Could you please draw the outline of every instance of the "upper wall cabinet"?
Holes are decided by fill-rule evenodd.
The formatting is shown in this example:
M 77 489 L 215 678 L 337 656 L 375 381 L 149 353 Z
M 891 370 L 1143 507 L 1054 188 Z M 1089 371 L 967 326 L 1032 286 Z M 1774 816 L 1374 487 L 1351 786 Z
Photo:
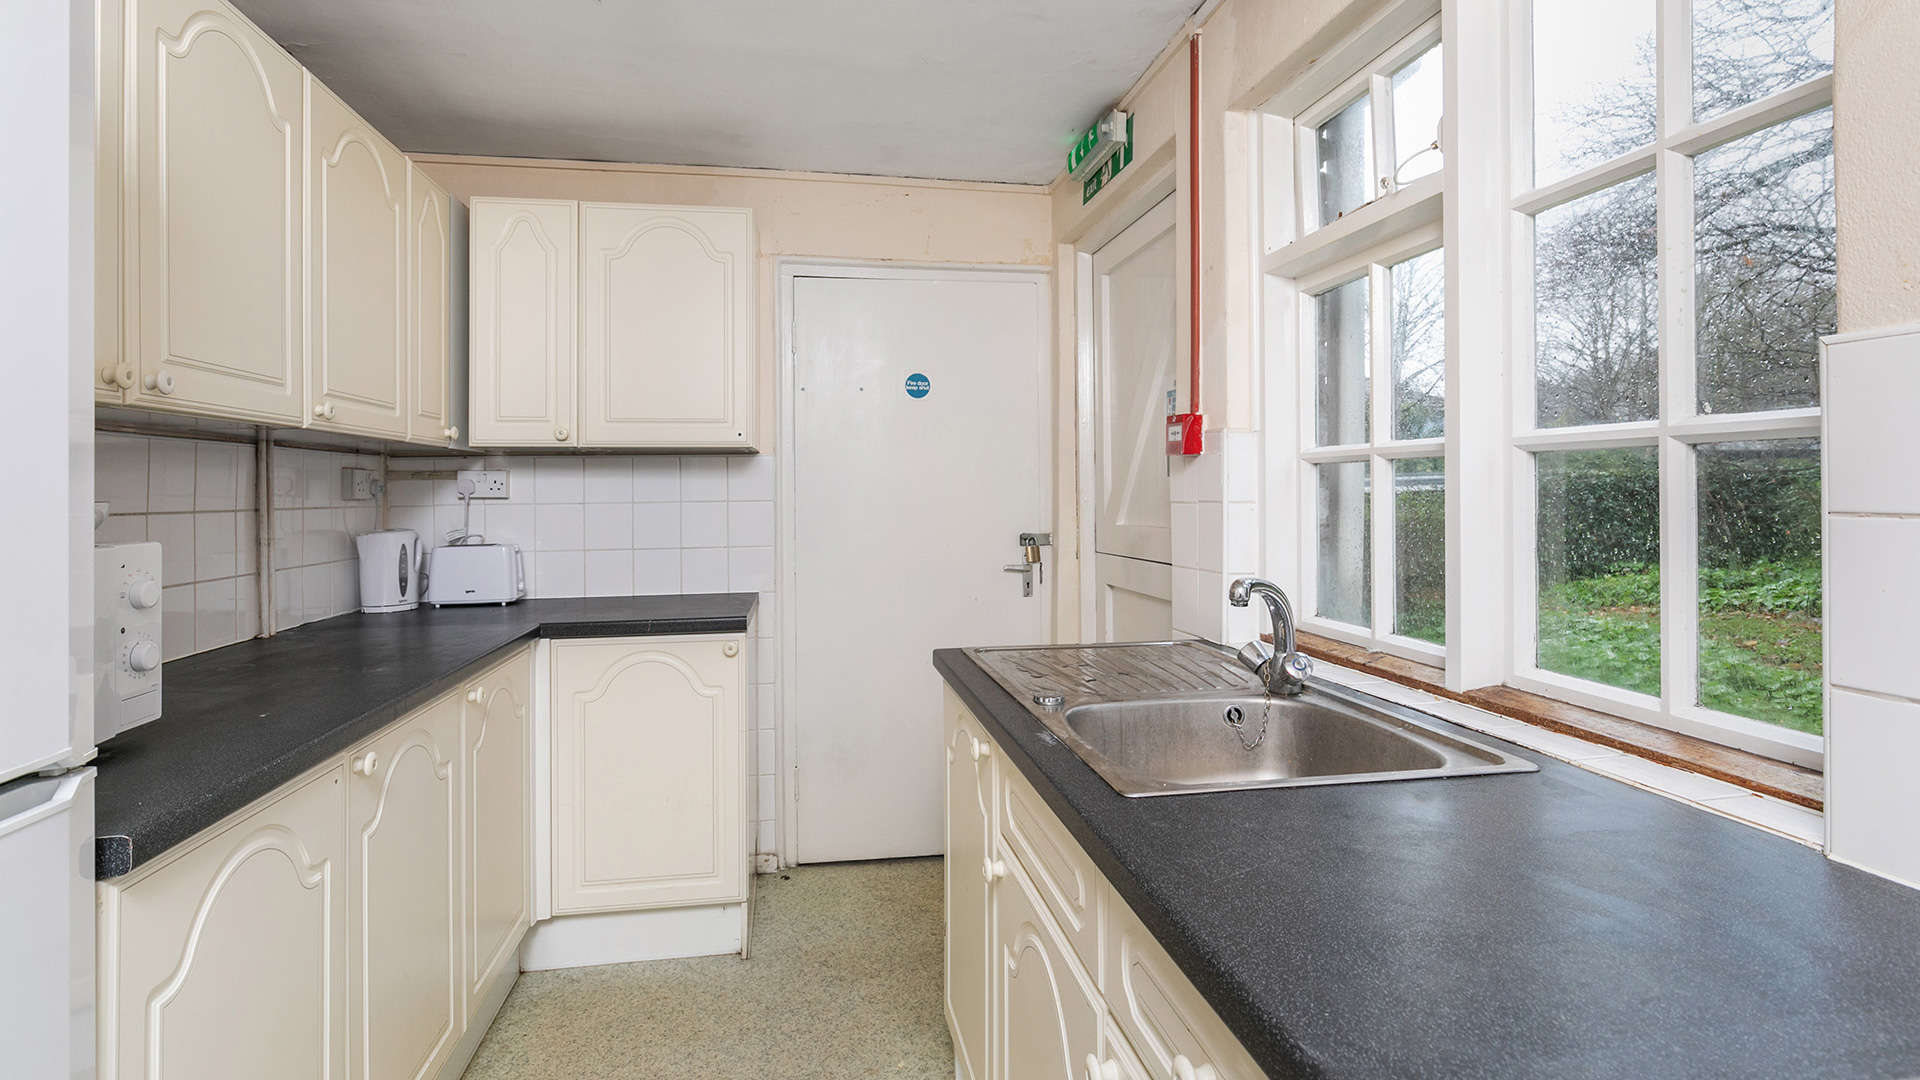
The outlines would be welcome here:
M 122 221 L 135 325 L 123 328 L 132 357 L 128 401 L 148 407 L 272 423 L 302 422 L 303 170 L 305 154 L 301 67 L 230 7 L 204 0 L 138 0 L 127 19 L 133 162 Z
M 751 212 L 744 209 L 490 199 L 475 198 L 472 204 L 471 415 L 473 445 L 605 448 L 754 449 L 759 372 L 755 360 L 755 234 Z
M 575 420 L 577 354 L 575 350 L 577 238 L 577 203 L 542 200 L 501 200 L 477 197 L 470 200 L 470 440 L 474 446 L 579 446 Z
M 393 438 L 408 435 L 408 296 L 409 164 L 397 150 L 308 73 L 307 183 L 309 212 L 307 366 L 313 426 Z
M 409 324 L 406 371 L 411 411 L 406 432 L 410 441 L 439 445 L 458 440 L 459 432 L 450 415 L 449 394 L 451 267 L 451 206 L 447 193 L 409 162 L 408 173 L 409 192 L 407 305 Z

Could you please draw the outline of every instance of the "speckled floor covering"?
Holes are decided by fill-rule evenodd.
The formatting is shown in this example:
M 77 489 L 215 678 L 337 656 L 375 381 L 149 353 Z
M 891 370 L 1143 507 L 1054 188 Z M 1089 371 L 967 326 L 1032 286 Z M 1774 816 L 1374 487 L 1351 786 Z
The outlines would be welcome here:
M 594 1080 L 598 1078 L 847 1080 L 869 1077 L 950 1079 L 954 1061 L 942 1007 L 942 863 L 938 858 L 804 867 L 757 878 L 751 958 L 715 957 L 527 973 L 520 978 L 465 1074 L 466 1080 Z

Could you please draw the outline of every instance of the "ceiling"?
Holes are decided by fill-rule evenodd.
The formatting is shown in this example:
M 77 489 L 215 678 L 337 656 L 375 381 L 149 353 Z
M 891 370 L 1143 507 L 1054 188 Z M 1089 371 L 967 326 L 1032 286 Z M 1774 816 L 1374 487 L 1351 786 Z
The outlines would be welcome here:
M 1045 184 L 1059 172 L 1071 140 L 1124 92 L 1175 34 L 1197 0 L 324 0 L 236 0 L 237 5 L 403 150 L 417 152 L 750 167 Z

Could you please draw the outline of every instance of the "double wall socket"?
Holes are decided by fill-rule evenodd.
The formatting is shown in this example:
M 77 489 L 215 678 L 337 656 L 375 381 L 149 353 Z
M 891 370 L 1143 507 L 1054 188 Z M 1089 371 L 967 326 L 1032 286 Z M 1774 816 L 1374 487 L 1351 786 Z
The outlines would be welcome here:
M 509 498 L 508 489 L 509 470 L 472 470 L 462 469 L 457 472 L 457 480 L 471 480 L 474 486 L 472 499 L 484 499 L 503 500 Z
M 344 467 L 342 471 L 342 499 L 348 501 L 361 501 L 374 499 L 382 490 L 384 486 L 374 470 L 362 468 Z

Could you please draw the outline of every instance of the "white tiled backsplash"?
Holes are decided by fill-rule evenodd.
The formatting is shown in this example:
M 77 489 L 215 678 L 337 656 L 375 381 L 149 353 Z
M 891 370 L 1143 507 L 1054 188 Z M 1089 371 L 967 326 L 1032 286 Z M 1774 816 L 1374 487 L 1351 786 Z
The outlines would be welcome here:
M 253 637 L 259 632 L 256 456 L 254 448 L 245 444 L 100 432 L 96 439 L 96 500 L 109 503 L 109 517 L 96 532 L 96 542 L 158 541 L 162 546 L 163 656 L 174 659 Z M 277 630 L 357 608 L 357 564 L 349 534 L 374 528 L 378 513 L 372 501 L 349 505 L 340 499 L 340 468 L 349 464 L 378 469 L 379 457 L 277 448 L 272 502 L 276 530 L 275 545 Z

